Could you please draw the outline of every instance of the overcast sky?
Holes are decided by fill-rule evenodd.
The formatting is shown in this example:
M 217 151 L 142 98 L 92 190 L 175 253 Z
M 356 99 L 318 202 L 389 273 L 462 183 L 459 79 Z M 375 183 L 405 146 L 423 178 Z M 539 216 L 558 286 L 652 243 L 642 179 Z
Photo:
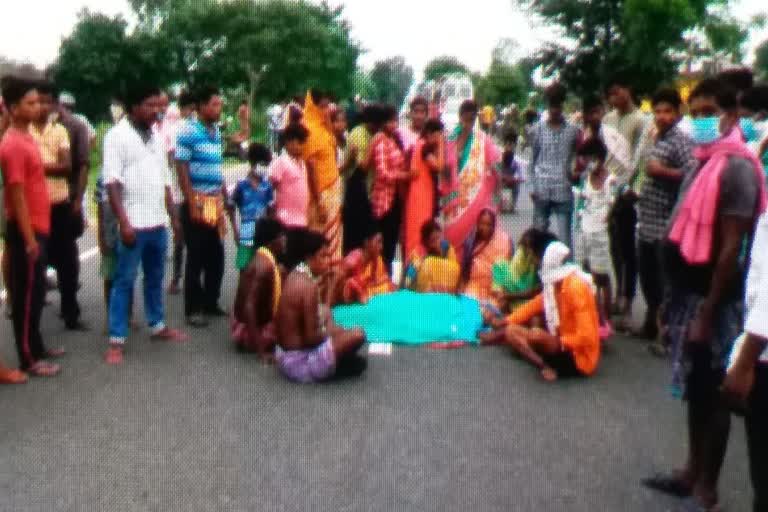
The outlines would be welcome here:
M 510 37 L 519 42 L 523 56 L 552 35 L 545 30 L 533 28 L 525 12 L 515 11 L 512 0 L 388 0 L 384 3 L 367 0 L 329 0 L 332 5 L 345 4 L 345 15 L 353 27 L 353 35 L 368 51 L 361 60 L 362 65 L 369 66 L 376 60 L 402 54 L 418 71 L 433 57 L 439 55 L 454 55 L 474 70 L 481 71 L 488 67 L 492 50 L 500 38 Z M 68 34 L 76 22 L 78 12 L 84 7 L 109 14 L 130 13 L 126 0 L 4 0 L 2 19 L 6 20 L 0 31 L 0 54 L 18 60 L 28 60 L 39 66 L 45 66 L 55 59 L 61 39 Z M 768 12 L 765 0 L 736 0 L 736 13 L 744 19 L 759 12 Z M 750 48 L 768 37 L 768 29 L 752 38 Z M 29 20 L 29 13 L 35 13 L 35 23 L 14 23 L 13 20 Z

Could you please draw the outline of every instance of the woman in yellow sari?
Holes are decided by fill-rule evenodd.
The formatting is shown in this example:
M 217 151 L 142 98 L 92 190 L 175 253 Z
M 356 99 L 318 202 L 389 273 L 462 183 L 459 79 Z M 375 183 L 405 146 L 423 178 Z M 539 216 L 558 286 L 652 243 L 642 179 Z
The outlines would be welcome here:
M 339 264 L 343 258 L 342 249 L 343 232 L 341 218 L 343 198 L 343 184 L 337 164 L 337 144 L 330 120 L 328 98 L 316 90 L 307 92 L 304 111 L 303 122 L 309 132 L 309 136 L 304 146 L 303 158 L 307 164 L 308 179 L 311 198 L 309 227 L 323 233 L 329 244 L 329 248 L 333 264 Z
M 460 266 L 454 250 L 450 243 L 443 238 L 443 232 L 441 227 L 435 220 L 429 220 L 421 227 L 421 244 L 410 255 L 403 277 L 402 287 L 421 293 L 446 293 L 455 294 L 458 290 L 460 275 Z
M 509 260 L 512 254 L 512 243 L 510 238 L 498 225 L 497 215 L 492 209 L 486 208 L 481 211 L 477 221 L 477 226 L 474 233 L 467 241 L 464 246 L 461 257 L 462 263 L 462 287 L 463 293 L 478 300 L 483 304 L 499 307 L 497 296 L 493 290 L 493 268 L 495 263 L 502 260 Z

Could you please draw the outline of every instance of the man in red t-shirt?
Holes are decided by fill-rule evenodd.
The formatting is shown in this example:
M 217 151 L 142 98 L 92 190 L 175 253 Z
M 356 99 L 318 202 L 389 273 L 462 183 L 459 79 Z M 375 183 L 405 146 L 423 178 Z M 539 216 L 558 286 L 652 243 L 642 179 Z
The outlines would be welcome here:
M 10 114 L 10 126 L 0 142 L 0 167 L 3 172 L 5 213 L 7 220 L 6 244 L 10 255 L 11 278 L 13 282 L 10 288 L 13 314 L 13 326 L 21 369 L 33 376 L 52 376 L 58 373 L 59 367 L 44 360 L 62 354 L 61 350 L 49 350 L 45 348 L 40 331 L 40 318 L 44 302 L 45 288 L 45 250 L 50 231 L 50 206 L 43 164 L 39 149 L 29 132 L 29 124 L 39 116 L 40 104 L 35 82 L 10 77 L 3 80 L 2 95 Z

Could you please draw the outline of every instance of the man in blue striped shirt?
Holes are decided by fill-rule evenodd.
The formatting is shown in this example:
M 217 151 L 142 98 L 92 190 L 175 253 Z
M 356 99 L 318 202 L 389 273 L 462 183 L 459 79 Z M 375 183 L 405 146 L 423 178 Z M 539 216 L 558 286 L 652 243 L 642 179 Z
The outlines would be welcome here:
M 187 121 L 178 134 L 175 155 L 180 186 L 184 199 L 181 211 L 184 234 L 188 252 L 184 280 L 185 313 L 189 324 L 196 328 L 208 326 L 205 316 L 218 317 L 227 315 L 218 305 L 224 270 L 224 250 L 222 236 L 224 225 L 223 209 L 225 193 L 222 168 L 223 160 L 223 148 L 221 134 L 217 125 L 221 115 L 223 103 L 219 90 L 210 86 L 200 90 L 196 95 L 198 118 Z

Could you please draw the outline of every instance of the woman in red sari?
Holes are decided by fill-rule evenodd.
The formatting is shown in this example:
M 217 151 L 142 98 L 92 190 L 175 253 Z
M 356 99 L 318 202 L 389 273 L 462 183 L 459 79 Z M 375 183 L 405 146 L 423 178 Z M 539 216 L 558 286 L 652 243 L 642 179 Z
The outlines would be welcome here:
M 474 234 L 465 242 L 461 255 L 462 267 L 462 289 L 464 294 L 477 299 L 483 304 L 499 307 L 497 295 L 493 291 L 493 267 L 495 263 L 510 259 L 513 252 L 513 244 L 509 236 L 499 227 L 496 213 L 491 208 L 485 208 L 480 212 Z
M 435 207 L 435 186 L 436 174 L 445 168 L 444 126 L 440 120 L 429 120 L 424 127 L 422 135 L 416 143 L 412 152 L 410 167 L 411 177 L 405 202 L 403 232 L 403 254 L 408 257 L 421 244 L 421 230 L 425 223 L 433 218 Z

